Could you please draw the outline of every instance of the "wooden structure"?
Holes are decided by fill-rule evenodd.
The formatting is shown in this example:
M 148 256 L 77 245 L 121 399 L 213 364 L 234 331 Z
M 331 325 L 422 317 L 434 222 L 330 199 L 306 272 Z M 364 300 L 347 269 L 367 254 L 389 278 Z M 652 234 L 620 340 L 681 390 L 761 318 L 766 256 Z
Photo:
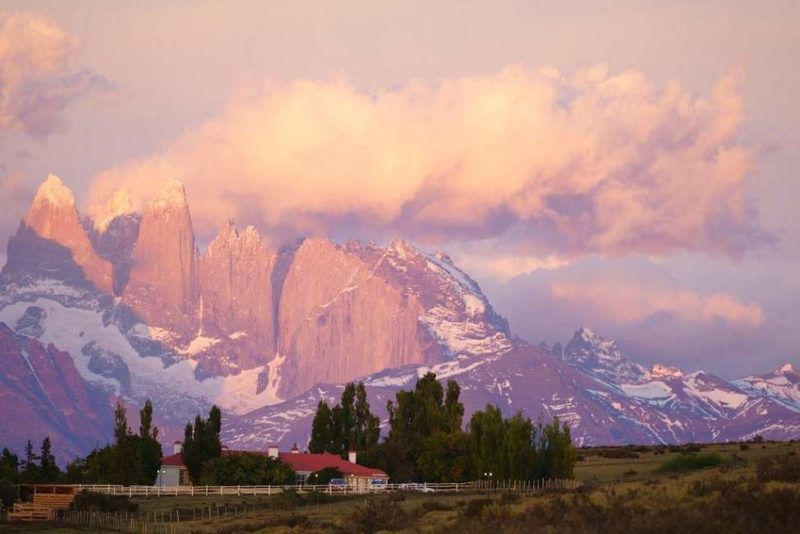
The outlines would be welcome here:
M 22 502 L 14 503 L 12 511 L 7 516 L 9 521 L 50 521 L 56 518 L 57 510 L 64 510 L 70 507 L 75 498 L 76 488 L 69 486 L 45 485 L 33 485 L 29 486 L 21 486 L 21 492 L 29 494 L 32 498 L 32 502 Z

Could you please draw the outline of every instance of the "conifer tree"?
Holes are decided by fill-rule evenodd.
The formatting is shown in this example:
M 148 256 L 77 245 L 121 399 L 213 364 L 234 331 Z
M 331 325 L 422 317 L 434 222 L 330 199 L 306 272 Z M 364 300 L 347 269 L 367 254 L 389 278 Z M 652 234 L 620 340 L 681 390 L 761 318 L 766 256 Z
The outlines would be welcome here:
M 39 481 L 47 483 L 53 483 L 57 482 L 60 474 L 60 471 L 51 450 L 52 445 L 49 436 L 48 436 L 43 439 L 41 446 L 40 453 Z
M 21 482 L 31 483 L 39 481 L 39 467 L 37 463 L 39 458 L 34 453 L 33 446 L 30 439 L 27 442 L 25 450 L 25 455 L 20 474 L 20 478 Z
M 140 413 L 140 426 L 138 440 L 140 452 L 139 453 L 140 462 L 139 477 L 138 484 L 151 485 L 155 483 L 162 459 L 163 455 L 162 449 L 158 439 L 158 428 L 152 425 L 153 411 L 152 404 L 148 398 Z
M 334 430 L 333 414 L 327 403 L 321 399 L 318 404 L 316 413 L 312 423 L 311 436 L 309 444 L 309 451 L 315 453 L 330 452 L 334 450 Z
M 201 480 L 204 462 L 221 457 L 221 443 L 220 439 L 221 421 L 221 411 L 215 404 L 211 409 L 207 420 L 196 415 L 194 423 L 187 423 L 184 434 L 184 440 L 182 450 L 182 458 L 192 480 L 197 481 Z

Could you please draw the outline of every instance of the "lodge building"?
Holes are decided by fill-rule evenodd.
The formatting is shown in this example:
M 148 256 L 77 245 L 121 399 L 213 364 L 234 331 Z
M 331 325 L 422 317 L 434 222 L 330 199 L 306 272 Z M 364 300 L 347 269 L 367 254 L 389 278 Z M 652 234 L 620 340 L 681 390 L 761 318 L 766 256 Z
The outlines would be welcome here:
M 223 448 L 222 455 L 236 455 L 245 453 L 261 455 L 276 458 L 288 466 L 295 472 L 295 484 L 315 484 L 309 477 L 314 473 L 326 468 L 331 467 L 339 470 L 343 475 L 345 483 L 350 489 L 361 490 L 366 489 L 377 484 L 385 484 L 388 480 L 387 474 L 380 469 L 363 466 L 356 463 L 357 457 L 356 451 L 350 451 L 348 461 L 337 455 L 329 453 L 316 453 L 300 452 L 296 445 L 288 452 L 280 452 L 278 446 L 272 445 L 266 452 L 260 451 L 233 451 Z M 181 452 L 182 442 L 174 442 L 173 454 L 163 457 L 155 486 L 187 486 L 192 484 L 183 461 Z

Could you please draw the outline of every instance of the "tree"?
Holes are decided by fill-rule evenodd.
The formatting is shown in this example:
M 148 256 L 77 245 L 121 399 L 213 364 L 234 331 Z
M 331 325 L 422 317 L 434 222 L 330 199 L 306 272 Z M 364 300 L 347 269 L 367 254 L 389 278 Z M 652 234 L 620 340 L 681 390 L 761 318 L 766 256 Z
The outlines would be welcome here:
M 158 428 L 152 426 L 152 419 L 153 411 L 152 404 L 148 398 L 140 413 L 140 426 L 138 439 L 140 464 L 138 483 L 144 485 L 151 485 L 155 483 L 164 453 L 158 440 Z
M 192 481 L 200 481 L 203 473 L 204 463 L 216 458 L 220 458 L 222 450 L 220 438 L 221 422 L 221 411 L 215 404 L 211 409 L 207 420 L 197 415 L 193 424 L 187 423 L 184 433 L 184 440 L 182 450 L 182 458 Z
M 418 380 L 413 391 L 398 391 L 395 396 L 395 400 L 387 402 L 387 409 L 389 413 L 389 434 L 382 448 L 386 468 L 393 480 L 426 480 L 430 477 L 443 477 L 442 473 L 454 468 L 440 465 L 432 467 L 433 455 L 431 451 L 456 448 L 463 442 L 464 438 L 457 435 L 461 433 L 461 420 L 463 416 L 463 405 L 459 402 L 460 390 L 456 382 L 450 381 L 447 385 L 447 394 L 434 373 L 429 372 Z M 438 434 L 444 434 L 449 437 L 431 439 Z M 427 453 L 423 459 L 423 451 Z
M 311 436 L 309 443 L 309 451 L 315 453 L 330 452 L 334 450 L 334 435 L 335 431 L 333 418 L 333 414 L 326 401 L 320 400 L 318 404 L 316 413 L 312 423 Z
M 127 485 L 137 483 L 139 479 L 141 462 L 140 451 L 128 425 L 126 410 L 122 401 L 118 401 L 114 413 L 114 436 L 115 440 L 112 450 L 109 478 L 114 483 Z
M 423 445 L 417 464 L 422 480 L 429 482 L 463 482 L 471 479 L 472 472 L 470 458 L 470 446 L 469 435 L 458 430 L 450 433 L 438 432 L 426 439 Z
M 505 425 L 500 409 L 488 403 L 485 410 L 473 413 L 469 426 L 469 431 L 472 450 L 473 463 L 475 477 L 483 477 L 484 473 L 491 473 L 494 478 L 503 478 L 507 477 L 505 444 L 506 432 Z
M 370 458 L 375 456 L 380 434 L 380 419 L 371 412 L 366 390 L 363 384 L 348 383 L 344 388 L 340 401 L 331 409 L 324 400 L 319 401 L 312 425 L 311 437 L 309 443 L 309 450 L 314 453 L 329 452 L 346 458 L 350 450 L 356 450 L 364 454 L 363 458 Z
M 19 478 L 21 482 L 28 483 L 33 483 L 38 481 L 39 477 L 39 467 L 37 463 L 39 459 L 34 453 L 32 443 L 28 439 L 25 450 L 25 456 Z
M 13 483 L 17 481 L 19 473 L 19 460 L 17 455 L 11 453 L 8 448 L 3 448 L 2 453 L 0 453 L 0 479 L 6 479 Z
M 576 459 L 576 453 L 571 441 L 571 435 L 569 427 L 565 424 L 561 425 L 559 420 L 556 416 L 550 425 L 539 424 L 538 457 L 538 464 L 537 469 L 539 478 L 574 478 L 574 467 Z
M 344 478 L 344 474 L 338 469 L 334 467 L 326 467 L 318 471 L 310 474 L 305 483 L 312 485 L 328 485 L 331 480 Z
M 233 454 L 209 459 L 204 462 L 201 476 L 198 480 L 201 484 L 214 485 L 276 485 L 293 483 L 295 475 L 289 466 L 278 459 L 265 456 L 258 454 L 244 453 L 242 454 Z
M 355 421 L 354 434 L 349 448 L 364 452 L 374 449 L 378 443 L 380 432 L 380 419 L 371 412 L 364 383 L 359 383 L 356 388 L 355 415 Z
M 51 442 L 49 436 L 43 439 L 40 451 L 40 457 L 39 478 L 41 482 L 49 483 L 53 483 L 57 482 L 60 475 L 60 470 L 51 451 Z

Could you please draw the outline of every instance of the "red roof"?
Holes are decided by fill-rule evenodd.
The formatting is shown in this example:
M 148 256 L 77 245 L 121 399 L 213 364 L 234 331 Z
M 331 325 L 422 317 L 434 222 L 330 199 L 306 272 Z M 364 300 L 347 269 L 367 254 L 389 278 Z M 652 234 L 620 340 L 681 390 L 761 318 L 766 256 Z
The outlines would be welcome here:
M 344 460 L 340 456 L 329 453 L 311 454 L 313 453 L 279 453 L 279 459 L 290 466 L 296 472 L 313 472 L 318 471 L 327 467 L 335 467 L 345 475 L 386 477 L 386 474 L 382 470 L 363 466 Z
M 162 466 L 166 466 L 183 467 L 184 465 L 182 458 L 182 453 L 178 453 L 167 456 L 162 457 Z
M 385 477 L 386 473 L 379 469 L 362 466 L 343 459 L 339 456 L 329 453 L 314 454 L 310 453 L 285 453 L 279 453 L 279 459 L 288 465 L 294 472 L 316 472 L 328 467 L 336 468 L 345 475 L 352 475 L 366 477 L 372 476 L 377 477 Z M 167 456 L 162 459 L 162 466 L 184 467 L 181 452 Z M 266 456 L 269 454 L 261 451 L 238 451 L 222 450 L 223 455 L 235 455 L 248 453 Z

